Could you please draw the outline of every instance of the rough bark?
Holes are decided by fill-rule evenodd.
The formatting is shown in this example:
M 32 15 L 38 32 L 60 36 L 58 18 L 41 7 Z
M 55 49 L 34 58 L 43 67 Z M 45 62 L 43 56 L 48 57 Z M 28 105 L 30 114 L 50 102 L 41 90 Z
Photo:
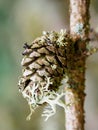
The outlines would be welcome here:
M 68 87 L 65 87 L 66 91 L 66 96 L 65 98 L 67 106 L 66 113 L 66 130 L 84 130 L 84 108 L 85 92 L 84 94 L 85 86 L 85 66 L 86 56 L 84 56 L 84 54 L 86 50 L 86 45 L 88 41 L 89 33 L 89 6 L 90 0 L 70 0 L 70 33 L 73 41 L 71 44 L 67 53 L 68 53 L 68 58 L 67 56 L 68 62 L 68 66 L 67 64 L 68 69 L 69 77 Z

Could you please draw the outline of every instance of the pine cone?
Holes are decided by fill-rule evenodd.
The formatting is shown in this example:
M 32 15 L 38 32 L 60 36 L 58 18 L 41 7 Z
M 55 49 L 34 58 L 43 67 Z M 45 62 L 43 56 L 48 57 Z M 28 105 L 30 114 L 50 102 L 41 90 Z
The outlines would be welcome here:
M 49 96 L 52 91 L 55 92 L 58 90 L 60 85 L 61 85 L 61 81 L 63 78 L 66 72 L 67 63 L 66 56 L 66 51 L 68 44 L 68 40 L 69 40 L 68 36 L 69 36 L 67 32 L 62 30 L 61 31 L 60 33 L 52 32 L 44 32 L 42 37 L 36 39 L 31 45 L 28 45 L 26 42 L 24 46 L 25 49 L 23 53 L 22 53 L 24 57 L 22 60 L 21 64 L 23 67 L 23 75 L 19 82 L 19 89 L 22 93 L 24 97 L 28 100 L 29 104 L 32 104 L 33 108 L 36 108 L 37 106 L 46 102 L 46 100 L 44 100 L 44 96 Z

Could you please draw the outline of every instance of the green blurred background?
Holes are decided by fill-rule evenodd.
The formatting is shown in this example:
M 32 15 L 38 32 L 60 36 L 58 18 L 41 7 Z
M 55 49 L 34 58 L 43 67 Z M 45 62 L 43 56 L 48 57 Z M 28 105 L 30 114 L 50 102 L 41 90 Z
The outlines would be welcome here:
M 57 114 L 51 118 L 46 122 L 44 122 L 44 120 L 41 116 L 42 108 L 37 109 L 35 113 L 32 115 L 32 119 L 30 121 L 26 121 L 26 118 L 29 113 L 30 112 L 29 107 L 26 101 L 18 91 L 18 87 L 17 85 L 19 77 L 21 74 L 21 68 L 20 64 L 22 57 L 21 52 L 22 54 L 23 49 L 23 45 L 26 41 L 27 42 L 31 43 L 35 38 L 41 35 L 43 30 L 47 31 L 52 30 L 58 31 L 63 28 L 68 28 L 69 24 L 69 15 L 68 11 L 69 1 L 67 0 L 0 0 L 0 130 L 55 130 L 64 130 L 64 111 L 60 108 L 57 109 Z M 98 130 L 98 53 L 97 53 L 87 59 L 86 86 L 86 93 L 87 93 L 85 105 L 86 115 L 86 125 L 85 123 L 86 130 Z M 98 26 L 98 1 L 96 0 L 92 0 L 90 9 L 91 11 L 91 18 L 90 22 L 92 27 L 97 28 Z

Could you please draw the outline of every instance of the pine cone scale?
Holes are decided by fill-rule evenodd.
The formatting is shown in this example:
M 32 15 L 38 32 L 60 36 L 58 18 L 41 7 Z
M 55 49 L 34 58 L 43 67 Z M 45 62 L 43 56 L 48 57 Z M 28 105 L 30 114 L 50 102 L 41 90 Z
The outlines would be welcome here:
M 22 66 L 26 66 L 31 63 L 32 63 L 32 59 L 27 57 L 24 57 L 21 63 Z
M 44 68 L 40 70 L 35 71 L 37 72 L 39 76 L 49 76 L 49 74 Z
M 46 46 L 46 47 L 48 50 L 49 51 L 53 53 L 57 52 L 56 51 L 56 48 L 53 46 Z
M 53 75 L 54 72 L 53 71 L 51 67 L 46 67 L 46 71 L 51 75 Z
M 31 70 L 27 70 L 27 68 L 23 73 L 24 78 L 25 77 L 30 76 L 33 72 Z
M 39 53 L 35 51 L 31 52 L 33 53 L 30 53 L 29 57 L 31 58 L 40 57 L 41 56 L 40 53 Z
M 65 57 L 57 56 L 59 60 L 62 64 L 62 65 L 66 66 L 66 58 Z
M 38 58 L 38 60 L 36 61 L 39 65 L 44 66 L 42 65 L 48 66 L 51 64 L 45 59 L 47 58 L 43 57 L 42 58 Z
M 46 58 L 48 62 L 55 64 L 57 64 L 57 62 L 54 55 L 46 55 Z
M 43 47 L 37 50 L 37 52 L 41 54 L 49 54 L 49 51 L 45 48 Z
M 34 82 L 38 82 L 39 81 L 40 82 L 44 79 L 42 78 L 36 73 L 33 73 L 35 74 L 31 76 L 30 79 L 31 80 Z
M 30 64 L 29 67 L 31 70 L 34 69 L 40 69 L 42 67 L 40 65 L 35 62 L 34 62 Z

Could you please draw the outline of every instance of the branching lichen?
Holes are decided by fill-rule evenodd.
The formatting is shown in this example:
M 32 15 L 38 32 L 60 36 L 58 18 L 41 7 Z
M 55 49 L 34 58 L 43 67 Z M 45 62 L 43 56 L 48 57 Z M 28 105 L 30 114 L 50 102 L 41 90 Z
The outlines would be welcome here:
M 47 117 L 46 118 L 45 120 L 49 119 L 48 118 L 56 113 L 56 105 L 57 105 L 64 108 L 65 110 L 65 104 L 62 100 L 62 98 L 65 94 L 66 93 L 61 90 L 61 93 L 60 91 L 58 92 L 52 91 L 54 90 L 49 90 L 50 83 L 51 85 L 52 83 L 50 79 L 50 77 L 46 77 L 46 82 L 45 86 L 42 86 L 40 82 L 36 82 L 27 86 L 23 92 L 22 90 L 22 93 L 24 97 L 25 98 L 26 98 L 30 106 L 31 112 L 29 116 L 28 117 L 29 120 L 31 116 L 31 114 L 38 106 L 43 104 L 46 103 L 51 107 L 49 108 L 46 107 L 42 115 L 43 116 Z
M 79 45 L 81 44 L 82 40 L 81 38 L 73 40 L 71 34 L 70 34 L 65 30 L 61 30 L 60 33 L 54 31 L 48 32 L 43 31 L 43 36 L 42 36 L 34 41 L 33 41 L 32 45 L 29 45 L 25 44 L 24 46 L 25 50 L 22 54 L 24 55 L 24 57 L 21 63 L 21 64 L 24 68 L 23 69 L 23 75 L 21 79 L 20 77 L 19 84 L 19 89 L 21 93 L 22 93 L 24 98 L 26 98 L 30 107 L 31 112 L 27 119 L 31 119 L 30 118 L 34 110 L 40 106 L 44 104 L 46 104 L 46 106 L 42 114 L 42 116 L 46 116 L 45 120 L 46 120 L 50 117 L 56 113 L 56 107 L 57 105 L 65 109 L 66 109 L 66 103 L 63 102 L 62 97 L 65 96 L 65 89 L 72 89 L 76 91 L 77 92 L 81 90 L 81 87 L 79 90 L 79 86 L 83 86 L 84 80 L 83 75 L 84 77 L 84 66 L 85 62 L 84 61 L 85 57 L 86 57 L 94 52 L 96 52 L 96 49 L 91 47 L 87 46 L 86 50 L 79 50 Z M 83 25 L 80 23 L 81 24 L 77 24 L 76 28 L 75 33 L 80 34 L 81 34 L 83 29 Z M 63 83 L 65 85 L 62 87 Z

